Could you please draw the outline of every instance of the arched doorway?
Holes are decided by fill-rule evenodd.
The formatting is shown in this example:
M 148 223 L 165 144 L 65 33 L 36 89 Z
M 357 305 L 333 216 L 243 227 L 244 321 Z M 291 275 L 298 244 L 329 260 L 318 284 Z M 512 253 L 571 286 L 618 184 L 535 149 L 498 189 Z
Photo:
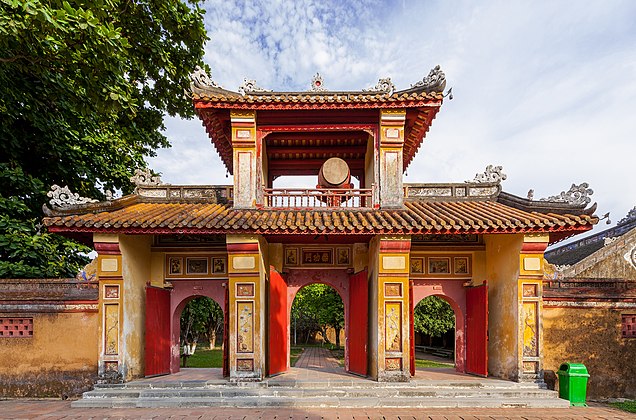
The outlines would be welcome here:
M 454 347 L 454 367 L 457 372 L 465 372 L 465 359 L 466 355 L 465 338 L 466 298 L 466 292 L 462 280 L 456 280 L 446 279 L 442 281 L 423 279 L 416 279 L 411 281 L 412 311 L 412 319 L 414 319 L 413 312 L 415 307 L 426 298 L 430 296 L 436 296 L 449 304 L 453 311 L 455 320 Z M 415 363 L 415 339 L 412 328 L 411 345 L 411 361 Z M 411 374 L 416 373 L 413 368 Z
M 430 295 L 414 306 L 413 314 L 414 334 L 415 364 L 416 368 L 444 368 L 455 367 L 455 338 L 456 318 L 454 310 L 444 297 L 434 295 Z
M 227 283 L 223 281 L 197 280 L 180 280 L 178 281 L 172 281 L 173 287 L 171 294 L 171 302 L 170 306 L 171 320 L 171 340 L 170 363 L 170 373 L 175 373 L 180 371 L 181 361 L 181 316 L 186 306 L 190 302 L 196 298 L 208 298 L 223 311 L 223 321 L 227 320 L 226 306 L 227 296 Z M 222 338 L 227 338 L 226 331 L 226 324 L 224 321 L 223 326 Z M 223 349 L 227 353 L 227 345 Z
M 211 298 L 203 296 L 197 296 L 188 301 L 181 312 L 180 319 L 180 344 L 182 359 L 182 368 L 223 368 L 223 348 L 224 318 L 223 309 Z
M 315 283 L 301 287 L 297 292 L 291 305 L 290 332 L 290 366 L 295 366 L 307 369 L 337 372 L 339 370 L 344 371 L 344 357 L 346 338 L 344 307 L 343 299 L 333 287 L 319 283 Z M 314 360 L 310 355 L 321 355 Z

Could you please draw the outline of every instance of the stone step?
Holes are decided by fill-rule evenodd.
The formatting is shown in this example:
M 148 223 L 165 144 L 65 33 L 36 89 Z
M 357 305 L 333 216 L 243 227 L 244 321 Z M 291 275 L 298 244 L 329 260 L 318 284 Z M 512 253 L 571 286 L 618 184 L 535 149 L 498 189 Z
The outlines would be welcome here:
M 79 400 L 72 403 L 72 407 L 117 408 L 135 407 L 144 408 L 229 407 L 245 408 L 256 407 L 297 407 L 301 408 L 316 407 L 352 408 L 369 407 L 401 407 L 405 408 L 464 407 L 520 407 L 543 408 L 564 408 L 570 406 L 568 401 L 556 398 L 463 398 L 459 397 L 453 398 L 430 397 L 422 398 L 367 398 L 317 397 L 313 398 L 245 396 L 241 398 L 208 397 L 202 398 L 178 397 L 174 398 L 92 398 Z
M 352 388 L 254 388 L 248 389 L 228 387 L 219 388 L 158 388 L 137 390 L 133 389 L 98 389 L 87 392 L 82 396 L 86 399 L 127 398 L 244 398 L 250 397 L 279 398 L 291 397 L 296 398 L 318 398 L 322 397 L 351 398 L 450 398 L 454 397 L 473 398 L 556 398 L 556 392 L 538 389 L 474 389 L 452 388 L 429 388 L 425 387 L 411 388 L 378 389 Z

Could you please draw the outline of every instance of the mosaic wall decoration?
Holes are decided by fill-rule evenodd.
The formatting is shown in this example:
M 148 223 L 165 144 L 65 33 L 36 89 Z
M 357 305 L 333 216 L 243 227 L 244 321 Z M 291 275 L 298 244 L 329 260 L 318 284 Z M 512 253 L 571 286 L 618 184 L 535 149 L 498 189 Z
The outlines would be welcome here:
M 298 249 L 296 248 L 288 248 L 286 249 L 285 250 L 285 265 L 294 266 L 298 265 Z
M 402 330 L 401 302 L 391 302 L 385 304 L 385 350 L 389 352 L 397 352 L 401 351 L 402 337 L 401 330 Z
M 106 373 L 111 372 L 117 372 L 118 370 L 118 362 L 116 361 L 105 361 L 104 364 L 105 371 Z
M 104 288 L 104 298 L 109 299 L 118 299 L 119 297 L 119 286 L 117 285 L 106 285 Z
M 624 314 L 621 316 L 622 322 L 622 338 L 636 338 L 636 314 Z
M 400 283 L 385 283 L 385 297 L 401 297 L 402 295 L 402 284 Z
M 538 285 L 534 284 L 523 284 L 523 297 L 537 297 L 538 295 Z
M 254 369 L 254 363 L 253 359 L 237 359 L 237 371 L 253 371 Z
M 179 275 L 183 274 L 182 258 L 180 257 L 170 257 L 168 266 L 169 268 L 169 274 L 172 275 Z
M 208 258 L 187 258 L 187 274 L 208 274 Z
M 8 337 L 15 338 L 26 338 L 33 337 L 33 318 L 0 318 L 0 337 L 4 338 Z
M 429 242 L 434 245 L 438 245 L 442 243 L 472 243 L 474 244 L 479 243 L 479 236 L 472 234 L 455 235 L 447 234 L 433 234 L 429 235 L 412 235 L 411 239 L 412 243 L 415 242 Z
M 470 274 L 470 270 L 469 261 L 468 257 L 454 257 L 454 274 Z
M 242 353 L 250 353 L 254 351 L 253 326 L 254 326 L 253 311 L 253 302 L 237 302 L 237 309 L 238 330 L 237 339 L 237 352 Z
M 323 249 L 319 250 L 309 249 L 302 249 L 302 263 L 305 265 L 333 265 L 333 249 Z
M 212 270 L 214 274 L 222 274 L 226 273 L 226 259 L 224 258 L 213 258 L 212 261 L 212 266 L 213 270 Z
M 402 369 L 402 359 L 400 358 L 386 358 L 385 361 L 385 370 L 388 371 L 401 371 Z
M 524 361 L 523 364 L 523 372 L 526 373 L 537 373 L 537 369 L 538 363 L 533 361 Z
M 350 263 L 350 249 L 348 248 L 336 248 L 336 263 L 339 265 L 349 265 Z
M 410 263 L 410 269 L 411 273 L 417 274 L 421 274 L 424 273 L 424 259 L 422 258 L 411 258 Z
M 104 346 L 104 351 L 106 355 L 114 355 L 118 354 L 119 328 L 119 304 L 109 304 L 104 306 L 104 337 L 105 341 Z
M 254 297 L 254 284 L 252 283 L 237 283 L 236 287 L 237 287 L 236 295 L 239 297 Z
M 523 302 L 523 355 L 526 356 L 534 357 L 538 356 L 537 329 L 538 320 L 537 319 L 537 302 Z
M 428 257 L 428 274 L 451 274 L 450 267 L 450 257 Z

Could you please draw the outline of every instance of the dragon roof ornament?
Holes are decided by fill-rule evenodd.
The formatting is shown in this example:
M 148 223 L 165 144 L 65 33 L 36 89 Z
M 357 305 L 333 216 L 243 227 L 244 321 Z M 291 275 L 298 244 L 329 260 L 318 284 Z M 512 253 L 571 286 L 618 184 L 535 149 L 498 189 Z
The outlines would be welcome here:
M 592 199 L 588 196 L 593 194 L 593 190 L 589 188 L 589 183 L 582 183 L 579 185 L 572 184 L 571 188 L 567 191 L 562 191 L 559 195 L 555 196 L 551 196 L 546 198 L 541 198 L 540 201 L 553 202 L 565 203 L 571 205 L 587 205 Z
M 440 65 L 437 65 L 430 71 L 428 75 L 421 80 L 411 85 L 411 89 L 422 89 L 428 93 L 433 92 L 443 92 L 446 86 L 446 80 L 444 72 L 441 69 Z
M 274 92 L 271 90 L 265 89 L 260 87 L 256 84 L 256 80 L 244 78 L 243 83 L 239 86 L 238 91 L 243 94 Z
M 218 88 L 222 89 L 222 87 L 212 80 L 207 74 L 200 66 L 196 66 L 194 72 L 190 75 L 191 83 L 191 90 L 198 89 L 203 89 L 212 87 L 214 88 Z
M 156 186 L 164 184 L 161 180 L 160 175 L 153 175 L 148 167 L 143 170 L 139 169 L 135 169 L 134 176 L 130 177 L 130 181 L 138 187 L 147 186 Z
M 477 173 L 473 180 L 469 180 L 464 182 L 485 183 L 500 183 L 504 180 L 507 179 L 507 175 L 503 173 L 503 166 L 498 166 L 488 165 L 483 173 Z
M 395 86 L 389 77 L 386 78 L 380 78 L 378 82 L 375 86 L 370 87 L 367 89 L 363 89 L 363 92 L 376 92 L 381 93 L 392 94 L 395 90 Z
M 61 187 L 55 184 L 51 188 L 51 189 L 46 195 L 52 199 L 49 202 L 53 208 L 62 209 L 80 205 L 98 202 L 98 200 L 79 196 L 79 194 L 71 192 L 68 186 Z
M 625 224 L 632 221 L 636 221 L 636 206 L 630 210 L 625 217 L 618 221 L 617 226 Z

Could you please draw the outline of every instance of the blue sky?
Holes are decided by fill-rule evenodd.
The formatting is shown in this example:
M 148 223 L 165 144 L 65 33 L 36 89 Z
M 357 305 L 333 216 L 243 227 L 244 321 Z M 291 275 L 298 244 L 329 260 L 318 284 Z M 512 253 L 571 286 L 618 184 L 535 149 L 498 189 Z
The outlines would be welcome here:
M 314 73 L 320 72 L 328 89 L 358 90 L 374 85 L 379 78 L 390 76 L 399 90 L 425 77 L 431 68 L 440 63 L 455 98 L 444 103 L 406 177 L 406 182 L 461 182 L 471 178 L 490 164 L 502 165 L 508 178 L 503 184 L 505 191 L 525 197 L 529 189 L 535 189 L 535 199 L 556 195 L 574 183 L 588 182 L 594 191 L 593 200 L 599 203 L 598 215 L 610 211 L 614 223 L 636 205 L 636 1 L 499 1 L 485 2 L 463 1 L 248 1 L 207 0 L 205 21 L 210 39 L 206 47 L 205 61 L 211 66 L 213 80 L 228 89 L 236 90 L 245 77 L 256 80 L 260 86 L 277 90 L 306 90 Z M 164 181 L 175 184 L 231 184 L 200 122 L 168 119 L 166 134 L 174 146 L 148 161 L 153 169 L 162 173 Z

